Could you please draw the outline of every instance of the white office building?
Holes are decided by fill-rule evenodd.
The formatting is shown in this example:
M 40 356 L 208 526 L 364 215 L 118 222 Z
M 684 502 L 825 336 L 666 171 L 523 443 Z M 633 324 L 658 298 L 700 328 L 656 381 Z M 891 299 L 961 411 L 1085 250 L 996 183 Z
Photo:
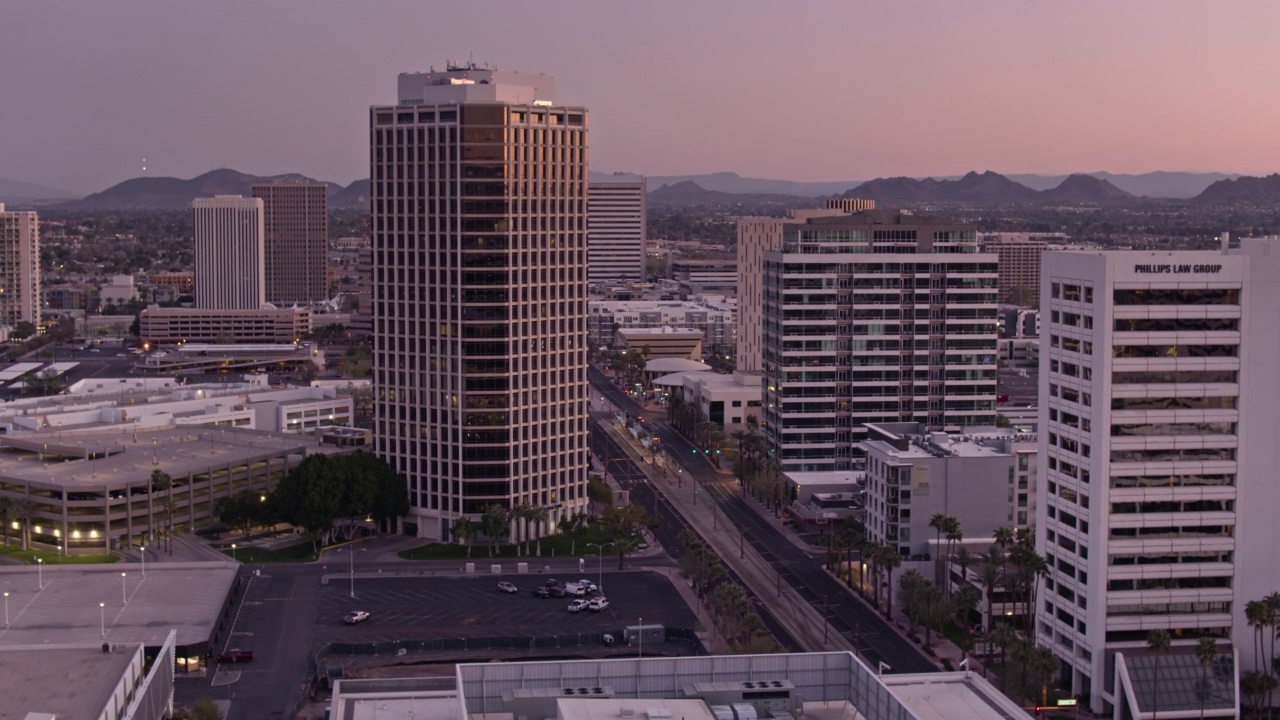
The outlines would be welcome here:
M 625 174 L 610 175 L 590 179 L 588 194 L 588 280 L 591 285 L 622 285 L 645 282 L 645 243 L 647 234 L 646 211 L 646 186 L 644 177 Z
M 1280 388 L 1276 371 L 1280 348 L 1280 238 L 1248 238 L 1220 252 L 1052 252 L 1045 254 L 1041 284 L 1043 323 L 1040 387 L 1040 458 L 1037 548 L 1049 563 L 1036 622 L 1037 642 L 1055 650 L 1074 693 L 1086 697 L 1095 712 L 1110 712 L 1117 704 L 1146 715 L 1154 665 L 1163 676 L 1176 665 L 1199 669 L 1191 652 L 1201 636 L 1215 637 L 1223 652 L 1213 669 L 1215 676 L 1257 669 L 1253 651 L 1254 629 L 1245 622 L 1245 604 L 1280 589 L 1275 570 L 1280 566 L 1280 488 L 1274 473 L 1280 462 Z M 1172 660 L 1150 657 L 1145 650 L 1149 632 L 1164 629 L 1172 636 Z M 1186 706 L 1160 705 L 1159 712 L 1200 709 L 1193 697 Z
M 397 103 L 371 107 L 373 381 L 376 453 L 408 478 L 413 528 L 420 536 L 448 540 L 459 516 L 478 520 L 488 506 L 546 508 L 548 519 L 532 532 L 552 533 L 559 518 L 587 506 L 587 110 L 554 104 L 555 80 L 547 75 L 488 70 L 468 65 L 430 72 L 400 74 Z
M 264 201 L 260 198 L 247 198 L 237 195 L 195 199 L 192 204 L 194 229 L 193 288 L 195 307 L 199 309 L 238 310 L 257 310 L 266 302 L 265 279 L 265 248 Z
M 41 296 L 39 236 L 38 215 L 33 211 L 5 211 L 4 203 L 0 203 L 0 324 L 13 327 L 20 322 L 38 324 L 40 320 Z

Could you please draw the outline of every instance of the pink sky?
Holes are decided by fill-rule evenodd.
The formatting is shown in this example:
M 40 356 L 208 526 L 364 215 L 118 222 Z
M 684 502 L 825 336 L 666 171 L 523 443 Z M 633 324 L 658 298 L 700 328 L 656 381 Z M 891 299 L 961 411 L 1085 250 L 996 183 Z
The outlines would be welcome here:
M 592 169 L 668 175 L 730 170 L 743 175 L 804 180 L 866 179 L 888 175 L 953 175 L 973 169 L 1018 172 L 1201 170 L 1263 174 L 1280 171 L 1280 65 L 1274 45 L 1280 2 L 1241 0 L 1229 3 L 1123 0 L 1049 3 L 1017 1 L 769 2 L 762 0 L 500 2 L 239 0 L 199 3 L 143 0 L 97 3 L 44 0 L 10 3 L 0 24 L 0 176 L 85 192 L 143 173 L 187 177 L 221 166 L 264 175 L 295 171 L 342 183 L 367 175 L 367 106 L 394 101 L 396 73 L 473 57 L 501 68 L 557 75 L 560 101 L 590 108 Z

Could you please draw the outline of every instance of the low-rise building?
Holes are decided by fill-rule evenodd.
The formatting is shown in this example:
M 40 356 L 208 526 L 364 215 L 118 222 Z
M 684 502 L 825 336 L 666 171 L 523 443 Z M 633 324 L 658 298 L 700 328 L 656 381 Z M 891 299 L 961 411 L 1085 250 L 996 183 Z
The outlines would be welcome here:
M 733 351 L 737 310 L 736 301 L 718 296 L 704 296 L 685 301 L 621 300 L 593 300 L 588 303 L 588 343 L 591 348 L 612 348 L 616 340 L 616 331 L 621 329 L 674 327 L 699 329 L 703 332 L 704 351 L 714 354 L 728 354 Z
M 706 293 L 722 293 L 736 296 L 738 279 L 736 260 L 729 258 L 716 260 L 687 260 L 673 259 L 670 264 L 670 279 L 674 281 L 681 297 L 686 297 Z
M 867 534 L 871 540 L 898 548 L 905 558 L 919 559 L 935 558 L 937 534 L 928 524 L 936 513 L 957 518 L 966 543 L 988 545 L 999 527 L 1027 528 L 1034 521 L 1037 436 L 1002 429 L 975 428 L 966 433 L 929 432 L 921 423 L 867 424 L 868 438 L 860 444 L 866 453 L 867 485 Z
M 646 357 L 650 359 L 669 358 L 683 358 L 699 360 L 703 357 L 703 331 L 693 328 L 677 328 L 665 326 L 658 328 L 634 328 L 617 330 L 618 346 L 620 350 L 647 351 Z
M 139 316 L 140 334 L 143 341 L 156 345 L 172 345 L 191 342 L 218 343 L 290 343 L 312 331 L 312 315 L 310 309 L 259 309 L 225 310 L 148 306 Z
M 746 431 L 759 426 L 762 398 L 761 375 L 736 372 L 730 375 L 702 370 L 675 373 L 655 378 L 652 384 L 668 389 L 672 398 L 678 398 L 678 402 L 698 408 L 698 416 L 716 424 L 726 436 L 739 431 Z

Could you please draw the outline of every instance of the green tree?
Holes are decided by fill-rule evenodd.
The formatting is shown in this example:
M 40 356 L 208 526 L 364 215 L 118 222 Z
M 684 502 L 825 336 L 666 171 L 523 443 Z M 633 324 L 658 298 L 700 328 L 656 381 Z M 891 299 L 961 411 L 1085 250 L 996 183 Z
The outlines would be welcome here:
M 476 533 L 477 529 L 470 519 L 464 516 L 461 516 L 455 519 L 452 530 L 454 537 L 459 540 L 465 543 L 467 547 L 466 557 L 470 559 L 472 547 L 472 541 Z
M 1000 684 L 1002 692 L 1006 690 L 1007 662 L 1009 651 L 1015 646 L 1019 639 L 1017 634 L 1011 624 L 1002 622 L 988 630 L 988 642 L 1000 648 Z
M 1050 648 L 1027 644 L 1026 656 L 1023 665 L 1026 674 L 1033 684 L 1033 688 L 1038 684 L 1040 691 L 1040 702 L 1042 706 L 1048 704 L 1047 689 L 1050 682 L 1060 669 L 1060 661 Z
M 589 528 L 589 517 L 585 512 L 579 511 L 567 516 L 561 520 L 558 526 L 558 531 L 570 539 L 571 543 L 571 548 L 570 555 L 576 555 L 576 542 L 582 539 Z
M 313 538 L 313 545 L 318 542 L 327 544 L 333 530 L 335 521 L 342 511 L 346 484 L 342 469 L 328 455 L 310 455 L 291 470 L 277 485 L 272 493 L 274 515 L 299 528 Z
M 3 546 L 8 547 L 8 533 L 10 525 L 10 517 L 13 511 L 14 503 L 14 499 L 7 497 L 0 497 L 0 533 L 3 537 Z
M 610 541 L 614 543 L 614 550 L 618 558 L 618 570 L 624 569 L 625 558 L 637 550 L 643 541 L 642 531 L 648 525 L 648 518 L 643 508 L 637 505 L 630 505 L 623 507 L 607 507 L 601 517 L 601 526 Z
M 493 557 L 495 549 L 498 543 L 507 539 L 510 533 L 511 519 L 511 512 L 506 508 L 497 504 L 490 504 L 485 509 L 481 517 L 480 526 L 489 543 L 490 557 Z
M 11 340 L 24 340 L 36 335 L 36 328 L 33 323 L 26 321 L 19 321 L 15 326 L 10 335 Z
M 258 492 L 250 490 L 245 490 L 234 495 L 218 499 L 215 508 L 219 520 L 229 526 L 240 531 L 246 537 L 250 535 L 255 527 L 268 524 L 265 508 Z
M 31 517 L 35 510 L 35 506 L 33 502 L 27 498 L 23 497 L 12 501 L 11 513 L 20 523 L 20 541 L 22 550 L 27 550 L 29 546 L 30 536 Z
M 972 623 L 970 616 L 975 611 L 980 600 L 980 596 L 977 590 L 971 585 L 965 584 L 953 592 L 949 602 L 951 613 L 961 631 L 962 639 L 962 648 L 966 653 L 971 649 L 970 634 Z
M 1159 689 L 1159 666 L 1161 658 L 1170 648 L 1171 640 L 1168 630 L 1158 629 L 1149 632 L 1147 639 L 1147 650 L 1152 653 L 1153 676 L 1151 704 L 1151 719 L 1155 720 L 1157 716 Z

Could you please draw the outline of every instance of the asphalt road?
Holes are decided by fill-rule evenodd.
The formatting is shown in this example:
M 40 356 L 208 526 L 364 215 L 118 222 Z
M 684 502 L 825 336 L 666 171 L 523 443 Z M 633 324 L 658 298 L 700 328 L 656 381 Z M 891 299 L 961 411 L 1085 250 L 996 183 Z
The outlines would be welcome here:
M 667 424 L 661 413 L 646 412 L 595 368 L 589 368 L 589 378 L 595 391 L 604 395 L 614 406 L 632 414 L 645 414 L 648 422 L 670 456 L 685 467 L 685 474 L 716 499 L 725 515 L 745 531 L 746 541 L 772 565 L 776 566 L 785 581 L 821 612 L 827 612 L 833 629 L 847 637 L 871 664 L 883 661 L 896 673 L 936 672 L 938 668 L 929 658 L 899 634 L 873 609 L 851 594 L 821 567 L 821 561 L 798 548 L 775 527 L 767 522 L 736 493 L 725 489 L 709 460 L 681 435 Z M 766 609 L 769 600 L 763 599 Z
M 648 482 L 643 472 L 626 455 L 615 439 L 594 422 L 590 425 L 590 445 L 592 452 L 609 466 L 609 473 L 623 489 L 628 490 L 632 502 L 643 507 L 650 517 L 657 520 L 656 537 L 668 555 L 677 561 L 683 553 L 679 538 L 682 532 L 687 531 L 700 535 Z M 729 578 L 741 587 L 756 607 L 763 622 L 780 646 L 790 652 L 802 652 L 803 648 L 777 619 L 775 612 L 765 604 L 727 563 L 725 568 Z

